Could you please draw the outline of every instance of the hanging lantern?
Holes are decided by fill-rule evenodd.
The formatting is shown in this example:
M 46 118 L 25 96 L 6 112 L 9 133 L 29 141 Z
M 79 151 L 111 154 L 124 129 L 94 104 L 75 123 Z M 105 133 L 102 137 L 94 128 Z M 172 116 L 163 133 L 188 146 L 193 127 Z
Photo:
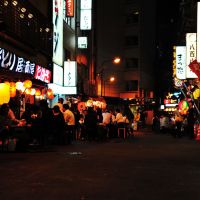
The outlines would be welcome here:
M 6 81 L 4 83 L 8 85 L 10 88 L 10 82 Z
M 10 89 L 9 85 L 8 85 L 5 83 L 0 83 L 0 105 L 5 104 L 3 103 L 8 103 L 10 99 Z
M 54 98 L 53 91 L 53 90 L 49 88 L 50 89 L 47 89 L 46 93 L 46 97 L 49 99 L 53 99 Z
M 86 106 L 89 107 L 93 107 L 93 101 L 94 100 L 90 99 L 88 101 L 87 99 Z
M 40 96 L 41 94 L 41 93 L 40 89 L 36 88 L 38 89 L 35 89 L 35 96 Z
M 31 88 L 30 96 L 31 95 L 35 95 L 36 90 L 34 89 L 36 88 Z
M 19 82 L 16 82 L 16 88 L 17 90 L 21 90 L 23 87 L 23 83 L 21 81 L 17 81 Z
M 25 93 L 28 95 L 32 94 L 31 93 L 31 88 L 29 88 L 25 90 Z
M 78 111 L 81 112 L 86 109 L 86 107 L 85 102 L 79 102 L 78 105 Z
M 184 100 L 181 100 L 178 105 L 179 109 L 179 113 L 183 115 L 186 115 L 189 109 L 189 106 L 188 101 Z
M 10 97 L 15 97 L 16 95 L 16 84 L 13 82 L 11 82 L 9 83 L 10 87 Z
M 24 87 L 27 88 L 31 88 L 32 86 L 32 81 L 30 80 L 25 80 L 23 84 Z

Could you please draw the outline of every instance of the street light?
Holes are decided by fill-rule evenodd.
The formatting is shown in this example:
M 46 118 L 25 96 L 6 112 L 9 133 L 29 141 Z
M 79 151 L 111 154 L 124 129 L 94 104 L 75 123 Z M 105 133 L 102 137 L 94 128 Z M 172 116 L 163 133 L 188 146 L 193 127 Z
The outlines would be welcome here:
M 113 59 L 105 60 L 101 63 L 100 68 L 100 72 L 96 75 L 100 76 L 100 80 L 101 92 L 101 96 L 103 96 L 103 86 L 104 88 L 104 95 L 105 93 L 105 84 L 104 80 L 105 70 L 104 65 L 109 62 L 112 62 L 114 64 L 119 64 L 121 62 L 121 58 L 120 57 L 116 57 Z M 115 80 L 110 80 L 111 82 Z
M 104 97 L 106 94 L 106 83 L 108 83 L 110 85 L 112 83 L 115 81 L 115 77 L 113 76 L 112 76 L 108 79 L 103 81 L 104 89 Z M 108 90 L 110 87 L 111 86 L 109 86 Z M 108 93 L 110 93 L 109 90 Z

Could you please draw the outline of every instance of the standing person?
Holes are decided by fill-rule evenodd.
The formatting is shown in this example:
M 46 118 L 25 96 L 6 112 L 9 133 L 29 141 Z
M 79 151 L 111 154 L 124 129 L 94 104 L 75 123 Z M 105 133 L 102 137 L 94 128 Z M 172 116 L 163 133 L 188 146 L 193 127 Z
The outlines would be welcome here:
M 70 109 L 68 104 L 63 104 L 63 112 L 66 128 L 66 136 L 67 144 L 71 144 L 71 141 L 73 137 L 74 139 L 75 129 L 75 118 L 74 114 Z
M 65 122 L 63 114 L 60 110 L 59 106 L 57 105 L 55 105 L 52 110 L 54 115 L 53 120 L 53 133 L 54 143 L 59 145 L 63 144 L 64 135 L 65 127 Z
M 63 105 L 64 99 L 62 98 L 58 98 L 58 102 L 53 106 L 57 106 L 55 105 L 59 106 L 61 112 L 63 112 Z
M 138 108 L 137 111 L 134 116 L 134 130 L 136 130 L 137 132 L 138 128 L 138 124 L 140 120 L 140 116 L 141 118 L 140 113 Z
M 41 135 L 41 145 L 43 146 L 48 145 L 53 141 L 51 141 L 53 134 L 53 128 L 52 130 L 53 124 L 53 112 L 51 108 L 49 106 L 47 100 L 40 100 L 39 104 L 39 108 L 41 113 L 41 116 L 38 117 L 40 128 L 39 126 L 40 131 L 39 131 Z
M 107 109 L 102 113 L 103 119 L 102 123 L 103 121 L 103 123 L 106 127 L 107 133 L 107 137 L 111 138 L 112 137 L 111 133 L 113 133 L 109 130 L 111 129 L 112 115 L 108 109 Z
M 86 115 L 85 116 L 84 123 L 86 131 L 86 133 L 88 137 L 89 141 L 95 140 L 97 131 L 97 124 L 98 120 L 97 118 L 97 114 L 94 110 L 93 107 L 88 107 L 88 111 Z
M 174 137 L 181 137 L 181 130 L 182 126 L 183 118 L 177 109 L 174 114 L 175 118 L 175 130 L 176 128 L 174 135 Z
M 103 121 L 102 109 L 98 107 L 96 110 L 97 115 L 98 123 L 102 123 Z
M 187 116 L 188 132 L 189 137 L 192 139 L 194 138 L 194 124 L 196 120 L 196 113 L 194 107 L 194 103 L 193 101 L 189 101 L 189 108 Z

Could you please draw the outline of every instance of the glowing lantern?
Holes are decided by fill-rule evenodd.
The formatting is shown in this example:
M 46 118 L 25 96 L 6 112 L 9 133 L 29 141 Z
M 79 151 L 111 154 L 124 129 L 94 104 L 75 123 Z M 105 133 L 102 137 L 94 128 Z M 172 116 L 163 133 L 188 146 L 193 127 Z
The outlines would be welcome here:
M 88 101 L 87 99 L 86 106 L 89 107 L 93 107 L 93 100 L 89 99 Z
M 9 83 L 10 87 L 10 97 L 15 97 L 16 95 L 16 86 L 15 82 L 11 82 Z
M 10 83 L 7 81 L 3 82 L 6 84 L 10 87 Z
M 178 107 L 179 105 L 179 110 L 180 114 L 185 115 L 187 114 L 189 107 L 189 105 L 187 101 L 185 100 L 183 100 L 179 102 Z
M 35 96 L 40 96 L 41 94 L 41 93 L 40 89 L 36 88 L 38 89 L 35 89 Z
M 31 95 L 35 95 L 36 90 L 33 88 L 31 88 L 30 96 Z
M 199 88 L 197 89 L 193 92 L 193 95 L 194 99 L 198 99 L 200 96 L 200 89 Z
M 27 88 L 31 88 L 32 86 L 32 81 L 30 80 L 25 80 L 23 84 L 24 87 Z
M 50 89 L 47 89 L 46 96 L 48 99 L 53 99 L 54 97 L 52 89 L 48 88 Z
M 23 87 L 23 83 L 21 81 L 17 81 L 19 82 L 16 82 L 16 88 L 17 90 L 21 90 Z
M 0 105 L 5 104 L 3 103 L 8 103 L 10 99 L 10 88 L 8 84 L 4 83 L 0 83 Z
M 29 88 L 25 90 L 25 93 L 28 95 L 32 94 L 31 93 L 31 89 Z
M 86 109 L 86 107 L 85 102 L 79 102 L 78 105 L 78 111 L 80 112 Z

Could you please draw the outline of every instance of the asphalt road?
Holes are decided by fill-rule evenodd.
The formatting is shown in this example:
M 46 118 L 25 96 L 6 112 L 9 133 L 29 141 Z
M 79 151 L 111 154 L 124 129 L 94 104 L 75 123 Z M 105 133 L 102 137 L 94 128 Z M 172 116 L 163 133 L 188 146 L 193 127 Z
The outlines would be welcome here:
M 167 134 L 154 134 L 150 132 L 139 132 L 132 137 L 124 141 L 123 139 L 116 139 L 106 142 L 77 142 L 71 145 L 51 147 L 45 150 L 22 153 L 0 153 L 0 200 L 84 200 L 182 200 L 196 200 L 200 199 L 200 141 L 191 140 L 187 138 L 174 138 Z

